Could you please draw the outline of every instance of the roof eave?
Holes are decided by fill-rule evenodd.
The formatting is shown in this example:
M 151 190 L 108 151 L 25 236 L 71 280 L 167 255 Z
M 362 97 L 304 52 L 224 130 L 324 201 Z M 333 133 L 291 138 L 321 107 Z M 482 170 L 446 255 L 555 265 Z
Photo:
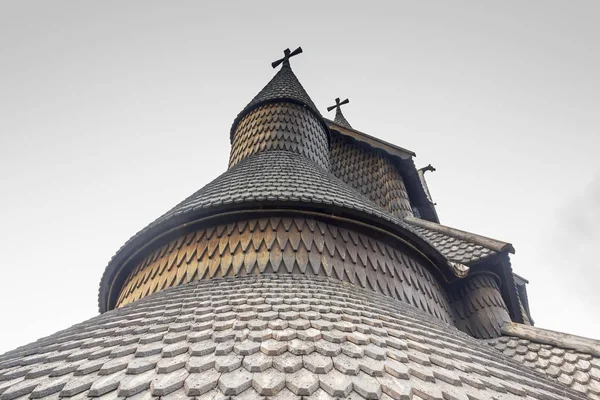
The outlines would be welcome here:
M 515 250 L 512 244 L 469 232 L 450 227 L 422 219 L 408 216 L 403 220 L 411 225 L 422 227 L 433 231 L 442 233 L 455 238 L 471 242 L 493 250 L 496 252 L 507 252 L 514 254 Z
M 295 202 L 262 202 L 245 202 L 237 205 L 229 204 L 174 215 L 155 226 L 146 228 L 135 235 L 117 251 L 105 269 L 101 280 L 99 292 L 99 311 L 103 313 L 113 308 L 116 298 L 111 288 L 115 281 L 130 272 L 128 268 L 122 269 L 127 265 L 152 243 L 165 236 L 188 228 L 202 221 L 221 218 L 225 215 L 252 212 L 271 212 L 287 208 L 295 211 L 308 210 L 322 213 L 331 217 L 340 216 L 359 224 L 366 224 L 403 240 L 431 261 L 441 278 L 447 282 L 457 278 L 450 268 L 439 268 L 446 265 L 447 259 L 435 248 L 415 233 L 398 224 L 367 213 L 326 204 Z
M 360 142 L 367 144 L 372 147 L 384 151 L 390 155 L 405 159 L 417 156 L 414 152 L 392 144 L 352 128 L 345 127 L 336 123 L 333 121 L 326 118 L 323 118 L 330 129 L 337 131 L 342 134 L 350 137 Z

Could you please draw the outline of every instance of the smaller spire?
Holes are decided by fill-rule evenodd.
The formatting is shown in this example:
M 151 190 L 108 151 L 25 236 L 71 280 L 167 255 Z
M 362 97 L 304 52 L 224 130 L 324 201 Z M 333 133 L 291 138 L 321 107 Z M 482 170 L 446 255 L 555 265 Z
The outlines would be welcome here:
M 284 49 L 284 57 L 271 63 L 272 67 L 275 68 L 279 65 L 283 63 L 284 66 L 289 66 L 289 59 L 292 57 L 302 53 L 303 51 L 301 47 L 298 47 L 297 49 L 292 52 L 291 53 L 289 48 Z
M 341 106 L 349 103 L 349 99 L 346 99 L 340 102 L 340 98 L 336 98 L 335 100 L 336 104 L 332 106 L 327 107 L 327 111 L 329 112 L 334 109 L 336 109 L 336 113 L 335 115 L 334 122 L 339 125 L 352 129 L 352 127 L 343 115 L 341 110 Z

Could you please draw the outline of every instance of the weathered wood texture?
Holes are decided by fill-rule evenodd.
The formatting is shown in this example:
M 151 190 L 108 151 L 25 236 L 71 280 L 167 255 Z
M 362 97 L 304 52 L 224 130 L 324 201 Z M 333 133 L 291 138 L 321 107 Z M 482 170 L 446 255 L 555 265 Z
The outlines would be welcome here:
M 464 231 L 421 219 L 412 217 L 408 217 L 404 220 L 412 225 L 421 227 L 453 237 L 465 241 L 480 245 L 483 247 L 490 249 L 497 252 L 506 251 L 514 253 L 513 246 L 509 243 L 508 243 L 493 239 L 480 235 Z
M 262 105 L 252 111 L 241 120 L 234 133 L 229 164 L 230 168 L 250 155 L 269 150 L 285 150 L 303 155 L 325 169 L 329 168 L 329 150 L 328 135 L 314 113 L 299 105 L 291 103 L 282 102 Z
M 167 288 L 196 280 L 220 277 L 278 273 L 321 275 L 352 283 L 409 303 L 446 322 L 453 323 L 445 291 L 426 267 L 413 256 L 402 250 L 403 246 L 399 243 L 392 245 L 355 231 L 309 218 L 286 218 L 273 217 L 239 221 L 234 223 L 203 228 L 173 240 L 147 255 L 128 277 L 120 293 L 117 308 Z
M 359 142 L 367 145 L 377 150 L 381 150 L 392 156 L 397 157 L 400 159 L 408 159 L 417 155 L 413 151 L 403 148 L 355 129 L 346 127 L 338 124 L 334 121 L 325 118 L 327 125 L 330 129 L 347 137 L 354 139 Z
M 506 356 L 542 373 L 551 378 L 586 395 L 589 400 L 600 400 L 600 357 L 584 352 L 578 351 L 523 338 L 518 336 L 502 336 L 495 339 L 488 340 L 489 344 Z
M 566 349 L 570 349 L 595 356 L 600 358 L 600 341 L 569 334 L 553 331 L 517 323 L 509 322 L 502 326 L 501 330 L 503 335 L 513 336 L 517 336 L 521 338 L 531 340 L 540 343 L 556 346 Z
M 457 318 L 457 324 L 461 329 L 478 338 L 493 338 L 501 335 L 501 327 L 507 322 L 511 321 L 508 311 L 499 289 L 499 283 L 496 277 L 491 274 L 485 273 L 478 273 L 480 274 L 470 275 L 459 282 L 460 302 L 451 302 Z M 459 319 L 463 321 L 458 322 Z
M 401 218 L 413 215 L 409 197 L 401 175 L 390 158 L 381 152 L 380 153 L 332 131 L 331 158 L 331 172 L 347 184 L 395 216 Z

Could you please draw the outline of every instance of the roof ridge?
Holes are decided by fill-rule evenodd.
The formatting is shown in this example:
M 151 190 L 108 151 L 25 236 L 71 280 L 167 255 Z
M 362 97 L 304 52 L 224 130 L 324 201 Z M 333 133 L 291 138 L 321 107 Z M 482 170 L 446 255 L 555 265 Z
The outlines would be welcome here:
M 455 238 L 471 242 L 488 248 L 497 252 L 507 251 L 514 255 L 515 252 L 514 247 L 509 243 L 494 239 L 481 235 L 461 230 L 440 224 L 414 217 L 408 216 L 404 218 L 404 222 L 416 226 L 432 230 L 433 231 L 445 234 Z

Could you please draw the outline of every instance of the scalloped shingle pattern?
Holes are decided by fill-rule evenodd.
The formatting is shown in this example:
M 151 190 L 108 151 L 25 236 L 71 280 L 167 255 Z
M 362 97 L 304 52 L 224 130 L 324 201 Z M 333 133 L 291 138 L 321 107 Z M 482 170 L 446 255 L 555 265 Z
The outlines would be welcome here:
M 584 399 L 583 395 L 499 353 L 494 349 L 403 303 L 337 281 L 285 275 L 266 275 L 255 277 L 193 282 L 164 291 L 117 310 L 111 311 L 48 337 L 0 356 L 0 399 L 100 398 L 231 399 L 324 399 L 339 398 L 362 399 L 524 399 Z
M 261 104 L 272 103 L 279 101 L 291 101 L 307 107 L 320 119 L 323 126 L 326 130 L 326 125 L 319 111 L 293 72 L 289 63 L 283 63 L 281 68 L 267 84 L 246 106 L 237 116 L 232 125 L 230 132 L 230 138 L 232 142 L 238 124 L 246 114 Z
M 314 206 L 331 206 L 366 214 L 397 225 L 416 234 L 429 243 L 447 259 L 468 265 L 496 253 L 493 250 L 440 233 L 405 223 L 365 195 L 364 190 L 375 183 L 368 183 L 357 175 L 345 182 L 301 155 L 282 150 L 273 150 L 251 155 L 247 157 L 177 205 L 130 238 L 118 251 L 117 255 L 156 228 L 163 224 L 176 226 L 178 222 L 187 222 L 190 214 L 203 214 L 215 208 L 262 202 L 263 206 L 270 202 L 277 203 L 303 203 Z M 400 179 L 394 196 L 401 198 L 400 205 L 392 208 L 396 214 L 403 215 L 409 214 L 410 206 L 406 191 Z M 103 281 L 109 277 L 114 267 L 112 260 L 103 277 Z M 347 176 L 340 170 L 335 173 L 341 177 Z M 366 192 L 371 199 L 375 194 Z M 387 201 L 379 196 L 379 202 Z M 100 292 L 100 302 L 104 298 Z M 363 189 L 355 189 L 356 185 Z
M 325 169 L 329 168 L 329 147 L 328 134 L 316 116 L 299 105 L 287 102 L 265 104 L 256 108 L 242 119 L 236 129 L 231 149 L 229 167 L 231 167 L 251 154 L 274 150 L 285 150 L 303 155 Z
M 396 217 L 401 218 L 408 216 L 413 216 L 413 212 L 405 185 L 398 169 L 393 163 L 389 157 L 380 152 L 374 151 L 347 139 L 333 131 L 331 141 L 331 172 L 349 186 Z
M 155 250 L 142 259 L 123 284 L 116 306 L 119 307 L 169 287 L 187 283 L 194 280 L 272 273 L 304 274 L 319 275 L 347 282 L 406 302 L 446 322 L 453 321 L 445 290 L 422 262 L 400 243 L 378 240 L 360 232 L 323 221 L 305 217 L 264 217 L 205 227 L 174 239 Z
M 405 224 L 353 189 L 327 171 L 301 155 L 286 151 L 273 150 L 252 155 L 244 159 L 148 225 L 128 240 L 117 252 L 105 270 L 100 287 L 99 302 L 102 310 L 107 282 L 112 276 L 116 267 L 115 259 L 124 253 L 125 249 L 134 247 L 136 242 L 141 243 L 151 234 L 155 235 L 160 226 L 176 226 L 180 223 L 190 221 L 189 215 L 202 215 L 220 207 L 234 208 L 245 203 L 253 204 L 260 203 L 264 207 L 270 202 L 278 204 L 289 204 L 303 203 L 313 207 L 317 206 L 338 207 L 340 211 L 349 210 L 370 215 L 406 228 Z
M 489 340 L 489 344 L 506 355 L 522 363 L 528 367 L 538 370 L 566 385 L 585 394 L 591 399 L 600 400 L 600 358 L 587 354 L 546 344 L 536 343 L 526 339 L 505 336 Z
M 473 264 L 483 259 L 496 254 L 496 251 L 472 242 L 456 238 L 440 232 L 433 231 L 423 227 L 411 226 L 412 230 L 416 232 L 421 237 L 431 244 L 432 246 L 449 260 L 468 265 Z

